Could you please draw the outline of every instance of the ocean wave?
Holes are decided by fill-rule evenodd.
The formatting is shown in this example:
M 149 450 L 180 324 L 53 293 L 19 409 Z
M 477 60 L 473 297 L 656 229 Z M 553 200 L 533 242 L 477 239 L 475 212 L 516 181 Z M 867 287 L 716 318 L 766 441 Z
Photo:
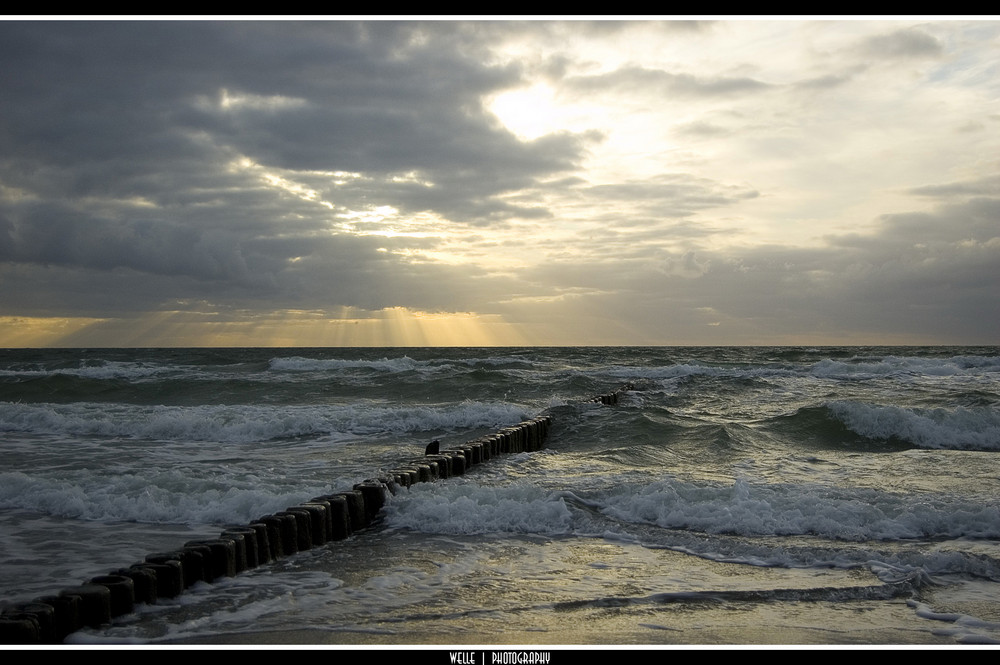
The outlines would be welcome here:
M 314 358 L 301 356 L 273 357 L 268 362 L 268 368 L 274 372 L 299 372 L 303 373 L 366 370 L 389 375 L 409 372 L 432 373 L 463 371 L 470 369 L 503 370 L 529 370 L 535 367 L 530 361 L 511 356 L 503 356 L 472 358 L 453 358 L 435 357 L 427 359 L 416 359 L 405 355 L 394 358 L 386 357 L 375 359 Z
M 1000 372 L 1000 358 L 993 356 L 983 356 L 963 355 L 940 357 L 887 355 L 882 357 L 859 356 L 847 359 L 824 359 L 815 363 L 808 368 L 809 374 L 821 378 L 852 378 L 898 376 L 955 376 L 969 374 L 974 375 L 986 372 Z
M 393 528 L 405 528 L 426 533 L 457 535 L 469 535 L 493 533 L 540 534 L 564 534 L 572 531 L 573 513 L 561 496 L 527 484 L 521 484 L 505 487 L 488 487 L 473 483 L 454 482 L 447 484 L 428 484 L 413 486 L 403 497 L 394 499 L 385 509 L 385 524 Z
M 596 512 L 625 524 L 649 524 L 668 529 L 743 536 L 814 536 L 850 542 L 956 538 L 1000 538 L 1000 505 L 986 505 L 941 495 L 907 496 L 866 489 L 838 490 L 833 488 L 803 485 L 754 484 L 739 478 L 731 485 L 708 485 L 669 479 L 638 487 L 631 486 L 606 494 L 584 496 L 520 483 L 504 487 L 488 487 L 470 483 L 417 485 L 387 507 L 387 525 L 429 533 L 468 535 L 494 533 L 594 535 L 600 531 L 592 517 Z
M 106 361 L 102 360 L 75 367 L 47 368 L 34 367 L 0 369 L 0 377 L 18 380 L 57 377 L 72 377 L 93 380 L 138 380 L 167 373 L 177 372 L 178 368 L 172 366 L 154 365 L 138 362 Z
M 601 512 L 623 521 L 654 524 L 663 528 L 696 530 L 707 533 L 766 536 L 810 535 L 855 542 L 922 538 L 1000 538 L 1000 505 L 985 505 L 942 495 L 900 495 L 860 488 L 848 490 L 805 485 L 754 484 L 739 478 L 731 486 L 694 484 L 671 479 L 652 483 L 638 490 L 631 488 L 603 498 Z
M 398 358 L 385 358 L 373 360 L 353 359 L 340 359 L 334 358 L 320 359 L 296 356 L 271 358 L 268 364 L 269 368 L 274 371 L 295 372 L 325 372 L 334 370 L 353 369 L 369 369 L 392 373 L 412 371 L 429 367 L 428 361 L 418 361 L 404 355 Z
M 992 356 L 960 355 L 939 357 L 887 355 L 883 356 L 857 356 L 845 358 L 826 358 L 810 364 L 796 362 L 740 363 L 713 364 L 694 361 L 645 366 L 613 365 L 603 369 L 602 373 L 625 379 L 641 378 L 668 382 L 695 376 L 708 376 L 724 378 L 753 378 L 760 379 L 790 377 L 811 377 L 817 379 L 839 379 L 856 380 L 870 378 L 959 377 L 964 376 L 973 377 L 1000 372 L 1000 357 Z
M 350 437 L 371 434 L 397 434 L 456 428 L 485 428 L 513 424 L 531 415 L 522 407 L 511 403 L 466 401 L 457 404 L 388 406 L 379 404 L 280 406 L 258 405 L 145 406 L 95 403 L 45 404 L 0 403 L 0 432 L 18 432 L 34 434 L 132 438 L 151 440 L 251 442 L 314 435 Z
M 899 439 L 919 448 L 994 451 L 1000 450 L 1000 415 L 991 407 L 959 407 L 954 409 L 936 408 L 907 408 L 889 405 L 877 405 L 848 401 L 835 401 L 825 405 L 831 415 L 856 434 L 873 439 Z
M 239 479 L 233 476 L 194 477 L 186 468 L 175 468 L 152 474 L 117 473 L 97 474 L 87 471 L 56 476 L 39 476 L 23 472 L 0 473 L 0 508 L 26 510 L 63 518 L 73 518 L 94 521 L 115 521 L 157 523 L 189 523 L 212 524 L 240 523 L 296 503 L 311 491 L 315 494 L 323 493 L 328 487 L 312 487 L 297 485 L 293 488 L 274 483 L 266 483 L 257 478 Z

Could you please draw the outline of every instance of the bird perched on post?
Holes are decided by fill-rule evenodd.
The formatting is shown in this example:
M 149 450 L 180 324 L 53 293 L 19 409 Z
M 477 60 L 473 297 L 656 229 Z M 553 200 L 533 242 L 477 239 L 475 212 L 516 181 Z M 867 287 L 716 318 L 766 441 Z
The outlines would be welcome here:
M 439 453 L 440 444 L 439 440 L 434 440 L 428 444 L 425 450 L 425 455 L 435 455 Z

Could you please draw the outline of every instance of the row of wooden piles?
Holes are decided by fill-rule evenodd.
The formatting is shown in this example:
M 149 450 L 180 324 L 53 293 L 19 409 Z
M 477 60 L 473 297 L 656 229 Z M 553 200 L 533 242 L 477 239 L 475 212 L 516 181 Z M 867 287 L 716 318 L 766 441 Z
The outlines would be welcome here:
M 635 389 L 633 384 L 629 383 L 626 383 L 616 390 L 612 392 L 595 396 L 587 401 L 607 405 L 614 405 L 618 404 L 622 396 L 627 392 Z
M 417 482 L 427 482 L 463 474 L 476 465 L 503 454 L 535 451 L 542 447 L 551 427 L 552 416 L 543 415 L 447 450 L 408 461 L 375 478 L 357 484 L 350 490 L 317 497 L 274 514 L 261 517 L 244 526 L 226 528 L 217 537 L 191 541 L 176 550 L 150 554 L 142 562 L 92 578 L 83 584 L 3 610 L 0 616 L 0 644 L 39 644 L 63 642 L 68 635 L 84 627 L 98 628 L 134 611 L 136 604 L 154 604 L 161 598 L 173 598 L 197 584 L 230 577 L 302 551 L 344 539 L 372 524 L 390 495 Z

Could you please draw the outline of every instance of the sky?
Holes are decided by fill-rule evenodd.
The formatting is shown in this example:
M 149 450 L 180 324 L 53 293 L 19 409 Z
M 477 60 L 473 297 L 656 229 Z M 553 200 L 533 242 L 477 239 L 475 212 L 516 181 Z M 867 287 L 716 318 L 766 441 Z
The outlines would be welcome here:
M 498 19 L 154 20 L 0 20 L 0 347 L 1000 344 L 1000 21 L 989 17 L 528 20 Z

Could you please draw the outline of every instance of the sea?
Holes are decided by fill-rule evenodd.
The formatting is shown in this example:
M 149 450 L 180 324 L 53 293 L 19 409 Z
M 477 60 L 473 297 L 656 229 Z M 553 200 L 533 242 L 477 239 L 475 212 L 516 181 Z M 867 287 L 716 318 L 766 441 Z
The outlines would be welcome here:
M 543 450 L 497 456 L 458 476 L 396 488 L 372 525 L 349 537 L 147 604 L 99 628 L 84 628 L 65 639 L 69 645 L 220 645 L 487 646 L 536 650 L 587 644 L 596 649 L 693 645 L 895 645 L 914 648 L 1000 645 L 1000 347 L 679 347 L 0 349 L 0 606 L 11 607 L 90 579 L 321 495 L 339 492 L 422 455 L 429 441 L 458 445 L 541 414 L 553 417 Z M 591 398 L 627 387 L 615 405 Z

